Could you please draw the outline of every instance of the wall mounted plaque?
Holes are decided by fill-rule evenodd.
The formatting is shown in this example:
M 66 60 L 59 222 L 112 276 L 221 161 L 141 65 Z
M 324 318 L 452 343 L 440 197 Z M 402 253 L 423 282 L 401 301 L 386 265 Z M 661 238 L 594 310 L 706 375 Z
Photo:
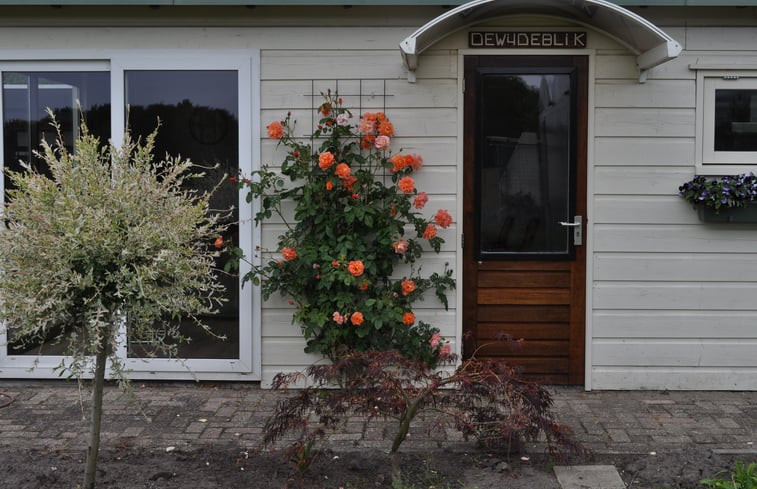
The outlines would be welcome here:
M 493 31 L 487 32 L 478 31 L 469 33 L 469 48 L 548 48 L 553 49 L 566 48 L 587 48 L 587 32 L 533 32 Z

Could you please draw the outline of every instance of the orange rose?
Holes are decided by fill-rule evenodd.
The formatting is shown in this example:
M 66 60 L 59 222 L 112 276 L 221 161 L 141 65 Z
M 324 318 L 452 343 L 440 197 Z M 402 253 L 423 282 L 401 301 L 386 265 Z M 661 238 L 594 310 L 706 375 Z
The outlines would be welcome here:
M 394 174 L 405 168 L 407 165 L 405 156 L 400 154 L 395 154 L 390 160 L 393 166 L 391 170 Z
M 432 239 L 436 236 L 437 232 L 437 227 L 433 224 L 429 223 L 421 236 L 425 239 Z
M 364 281 L 357 285 L 358 290 L 364 291 L 368 289 L 369 285 L 370 284 L 366 281 Z
M 393 166 L 391 170 L 394 174 L 406 168 L 410 167 L 414 169 L 415 171 L 419 170 L 423 163 L 422 159 L 418 154 L 406 155 L 398 154 L 393 156 L 390 160 L 392 162 Z
M 332 108 L 330 104 L 329 103 L 325 103 L 320 107 L 320 111 L 323 116 L 328 116 L 331 112 Z
M 407 279 L 402 281 L 401 286 L 403 295 L 406 296 L 413 292 L 415 289 L 415 284 L 413 280 L 412 280 Z
M 423 164 L 423 160 L 421 156 L 417 154 L 411 154 L 413 155 L 409 155 L 409 160 L 408 164 L 412 167 L 414 171 L 418 171 L 422 166 Z
M 452 218 L 450 214 L 444 209 L 440 209 L 433 218 L 436 224 L 443 228 L 446 228 L 450 226 L 452 222 Z
M 218 236 L 214 242 L 214 247 L 217 249 L 219 249 L 223 247 L 224 241 L 222 236 Z
M 415 198 L 413 204 L 417 209 L 422 209 L 428 201 L 428 195 L 424 192 L 419 192 Z
M 297 258 L 297 253 L 295 249 L 284 247 L 282 250 L 282 257 L 287 261 L 291 261 Z
M 379 134 L 384 136 L 391 137 L 394 135 L 394 128 L 392 123 L 387 120 L 385 121 L 380 123 L 378 130 Z
M 414 181 L 410 176 L 406 176 L 401 178 L 397 184 L 401 191 L 402 191 L 406 194 L 411 194 L 414 190 Z
M 331 191 L 333 188 L 333 184 L 330 180 L 328 181 L 327 181 L 325 186 L 326 190 Z
M 413 313 L 411 312 L 405 312 L 403 315 L 403 324 L 409 326 L 415 323 L 415 317 Z
M 369 135 L 364 135 L 361 141 L 361 147 L 364 149 L 370 149 L 373 145 L 375 141 L 375 136 Z
M 334 156 L 331 152 L 327 151 L 320 154 L 319 159 L 319 166 L 321 170 L 325 171 L 333 164 L 334 160 Z
M 356 326 L 360 326 L 364 321 L 364 317 L 362 313 L 358 312 L 354 312 L 350 317 L 350 320 L 352 324 Z
M 350 175 L 344 179 L 342 183 L 344 188 L 352 193 L 354 184 L 357 182 L 357 178 L 351 175 Z
M 353 276 L 358 277 L 364 273 L 364 264 L 360 259 L 355 261 L 350 261 L 348 265 L 348 270 Z
M 345 179 L 350 176 L 350 167 L 345 163 L 339 163 L 336 167 L 335 172 L 338 177 L 342 179 Z
M 279 121 L 275 121 L 266 126 L 268 137 L 274 139 L 281 139 L 284 134 L 284 129 L 282 125 Z

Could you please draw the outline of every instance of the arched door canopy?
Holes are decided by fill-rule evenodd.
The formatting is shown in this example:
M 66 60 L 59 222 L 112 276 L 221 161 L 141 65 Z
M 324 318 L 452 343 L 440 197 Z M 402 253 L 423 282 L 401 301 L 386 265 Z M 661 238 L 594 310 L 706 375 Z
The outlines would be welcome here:
M 401 42 L 400 46 L 404 64 L 409 70 L 409 81 L 414 81 L 419 55 L 433 44 L 456 31 L 486 20 L 505 15 L 534 14 L 554 16 L 571 20 L 598 30 L 619 42 L 637 55 L 637 64 L 640 70 L 640 81 L 644 80 L 648 69 L 675 58 L 679 55 L 682 49 L 680 44 L 656 26 L 640 16 L 606 0 L 474 0 L 447 12 L 427 23 Z

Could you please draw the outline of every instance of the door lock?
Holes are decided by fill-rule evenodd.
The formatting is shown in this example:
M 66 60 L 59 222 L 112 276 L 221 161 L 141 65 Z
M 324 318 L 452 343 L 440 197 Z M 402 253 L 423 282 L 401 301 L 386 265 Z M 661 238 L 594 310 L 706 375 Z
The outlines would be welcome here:
M 582 221 L 583 223 L 582 216 L 576 215 L 574 218 L 573 222 L 569 222 L 561 221 L 559 223 L 561 226 L 573 228 L 573 242 L 574 246 L 578 246 L 582 245 L 582 227 L 583 229 Z

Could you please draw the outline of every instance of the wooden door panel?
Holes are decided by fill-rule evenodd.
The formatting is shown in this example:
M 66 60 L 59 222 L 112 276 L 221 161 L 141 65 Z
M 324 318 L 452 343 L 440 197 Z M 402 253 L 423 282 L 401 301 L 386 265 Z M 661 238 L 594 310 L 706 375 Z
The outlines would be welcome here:
M 493 322 L 479 322 L 477 331 L 478 333 L 477 338 L 479 341 L 484 340 L 497 340 L 504 337 L 509 337 L 513 339 L 540 340 L 569 340 L 570 334 L 569 324 L 567 321 L 562 323 L 537 323 L 539 322 L 527 323 Z
M 557 271 L 565 271 L 569 272 L 573 268 L 569 263 L 558 261 L 490 261 L 486 262 L 477 263 L 479 269 L 479 273 L 485 273 L 493 271 L 538 271 L 542 272 Z
M 564 340 L 560 341 L 556 340 L 527 340 L 521 339 L 514 341 L 498 341 L 478 340 L 476 344 L 480 348 L 479 353 L 488 356 L 529 357 L 568 357 L 569 353 L 569 340 Z
M 567 373 L 569 366 L 569 361 L 567 357 L 560 358 L 540 357 L 525 357 L 519 358 L 514 363 L 517 367 L 521 367 L 524 372 L 532 376 L 553 375 L 558 375 L 567 378 Z
M 570 304 L 570 289 L 536 288 L 478 288 L 478 304 L 499 304 L 506 305 L 510 304 L 521 305 L 557 305 Z
M 463 316 L 466 338 L 464 354 L 500 358 L 522 369 L 526 375 L 546 382 L 581 384 L 584 378 L 585 251 L 583 246 L 572 246 L 572 235 L 567 246 L 532 244 L 545 236 L 556 235 L 557 221 L 572 221 L 572 215 L 586 215 L 586 144 L 588 77 L 588 58 L 584 56 L 467 56 L 465 60 L 464 215 L 463 231 L 466 238 L 463 253 Z M 571 104 L 570 145 L 558 146 L 570 152 L 570 178 L 558 179 L 564 191 L 557 187 L 544 168 L 544 161 L 553 157 L 554 146 L 544 146 L 556 133 L 539 125 L 518 126 L 515 122 L 503 120 L 512 112 L 487 109 L 485 123 L 477 111 L 490 103 L 480 99 L 478 94 L 492 94 L 506 108 L 512 99 L 498 91 L 519 84 L 533 87 L 530 96 L 542 98 L 555 86 L 565 87 L 566 72 L 571 77 L 570 96 L 576 98 Z M 553 202 L 563 202 L 560 192 L 570 194 L 569 208 L 554 212 Z M 541 179 L 539 186 L 529 185 L 529 176 L 523 177 L 524 168 Z M 519 221 L 525 232 L 519 239 L 512 239 L 512 231 Z M 503 77 L 487 84 L 484 91 L 481 79 L 488 76 Z M 539 101 L 538 110 L 546 114 L 550 106 Z M 528 199 L 522 198 L 518 188 L 529 190 Z M 516 188 L 500 195 L 498 188 Z M 537 222 L 543 223 L 539 229 L 528 227 Z M 562 98 L 568 92 L 554 90 Z M 481 129 L 487 125 L 499 133 Z M 482 191 L 482 179 L 490 186 Z M 492 211 L 495 204 L 503 211 Z
M 500 321 L 507 320 L 515 322 L 532 322 L 536 323 L 547 322 L 570 322 L 570 306 L 556 306 L 552 305 L 542 306 L 520 305 L 484 305 L 473 309 L 477 314 L 477 321 L 483 322 L 492 321 Z
M 500 287 L 504 284 L 517 284 L 521 287 L 529 287 L 533 288 L 544 287 L 549 288 L 553 287 L 570 288 L 570 275 L 569 271 L 544 271 L 538 274 L 533 273 L 526 271 L 479 270 L 478 277 L 478 287 Z

